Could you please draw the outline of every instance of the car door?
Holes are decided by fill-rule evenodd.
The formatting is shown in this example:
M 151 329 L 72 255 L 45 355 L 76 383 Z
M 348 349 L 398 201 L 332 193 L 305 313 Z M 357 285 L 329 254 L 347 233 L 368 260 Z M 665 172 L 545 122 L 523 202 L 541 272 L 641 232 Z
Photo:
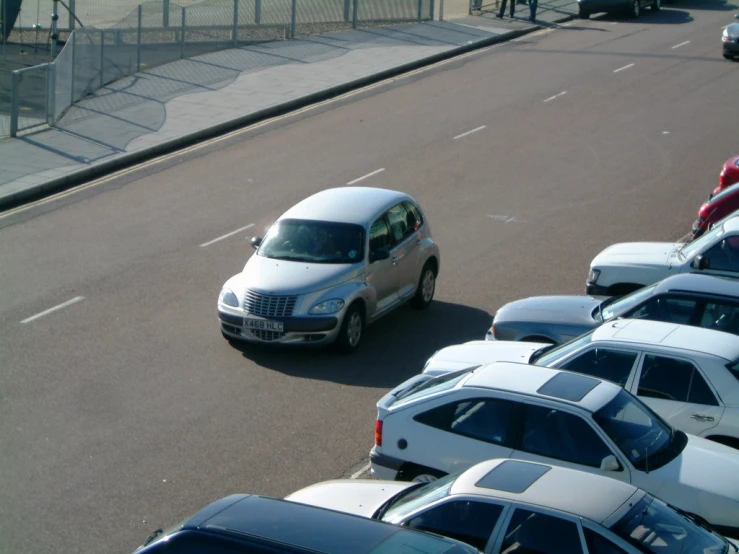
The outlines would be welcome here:
M 398 267 L 392 260 L 392 253 L 393 243 L 391 230 L 388 222 L 384 214 L 374 222 L 370 228 L 368 239 L 368 265 L 366 282 L 374 290 L 376 299 L 375 312 L 372 317 L 390 309 L 400 301 L 397 293 L 398 287 Z M 383 251 L 388 251 L 391 255 L 384 259 L 373 260 L 373 255 Z
M 636 378 L 636 396 L 676 428 L 691 434 L 700 435 L 717 425 L 723 413 L 724 408 L 708 380 L 704 376 L 694 361 L 669 354 L 645 352 Z
M 627 482 L 631 482 L 631 476 L 620 452 L 613 450 L 589 421 L 580 415 L 558 407 L 528 403 L 521 403 L 522 410 L 517 445 L 511 457 L 541 463 L 553 463 L 557 465 L 603 475 Z M 605 459 L 612 455 L 620 465 L 618 470 L 601 469 Z
M 388 209 L 387 216 L 394 244 L 391 254 L 391 260 L 397 268 L 398 280 L 398 297 L 407 298 L 413 294 L 417 285 L 420 274 L 420 268 L 417 268 L 420 240 L 417 239 L 413 212 L 409 212 L 403 202 Z
M 519 505 L 514 503 L 508 513 L 507 519 L 494 541 L 493 547 L 488 551 L 493 554 L 581 554 L 585 552 L 581 538 L 579 517 L 538 507 Z

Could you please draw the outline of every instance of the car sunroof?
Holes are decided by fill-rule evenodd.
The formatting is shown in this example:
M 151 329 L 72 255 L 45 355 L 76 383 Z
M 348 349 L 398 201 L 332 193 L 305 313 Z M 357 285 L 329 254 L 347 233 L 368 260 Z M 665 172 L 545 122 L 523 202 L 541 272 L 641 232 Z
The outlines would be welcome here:
M 476 483 L 477 487 L 503 491 L 513 493 L 521 493 L 525 491 L 544 474 L 548 472 L 551 468 L 550 466 L 515 460 L 506 460 L 488 473 Z
M 549 380 L 537 390 L 537 393 L 574 402 L 578 402 L 601 382 L 591 377 L 563 372 L 556 375 Z

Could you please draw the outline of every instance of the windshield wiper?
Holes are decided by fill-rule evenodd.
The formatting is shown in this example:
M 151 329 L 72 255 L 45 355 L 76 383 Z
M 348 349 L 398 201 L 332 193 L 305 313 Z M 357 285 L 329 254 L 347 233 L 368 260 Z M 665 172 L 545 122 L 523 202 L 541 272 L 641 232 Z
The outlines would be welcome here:
M 143 544 L 143 546 L 145 546 L 149 544 L 160 535 L 163 533 L 163 529 L 160 528 L 154 531 L 153 531 L 151 535 L 147 538 Z
M 735 551 L 739 552 L 739 548 L 730 541 L 726 540 L 705 518 L 694 513 L 683 510 L 673 505 L 667 504 L 680 515 L 690 520 L 702 528 L 725 539 L 727 543 L 733 547 Z
M 548 351 L 555 347 L 557 345 L 551 344 L 537 350 L 531 355 L 528 364 L 532 364 L 542 356 Z
M 404 497 L 411 492 L 427 484 L 420 482 L 412 484 L 408 487 L 386 501 L 377 511 L 372 517 L 372 519 L 381 520 L 384 515 L 390 508 L 393 505 L 399 500 Z

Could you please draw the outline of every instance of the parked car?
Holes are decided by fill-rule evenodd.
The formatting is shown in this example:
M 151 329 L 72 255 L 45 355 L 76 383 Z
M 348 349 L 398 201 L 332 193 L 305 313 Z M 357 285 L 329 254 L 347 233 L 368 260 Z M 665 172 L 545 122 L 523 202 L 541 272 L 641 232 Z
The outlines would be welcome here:
M 592 14 L 601 12 L 612 13 L 625 13 L 632 18 L 638 18 L 644 8 L 649 7 L 654 11 L 659 11 L 661 8 L 661 0 L 578 0 L 579 17 L 583 19 L 588 19 Z
M 739 56 L 739 23 L 735 23 L 729 25 L 724 28 L 722 33 L 723 57 L 727 59 L 732 59 Z M 734 18 L 739 19 L 739 14 L 735 14 Z
M 717 223 L 712 229 L 696 240 L 686 243 L 640 242 L 613 244 L 602 251 L 592 260 L 586 283 L 586 293 L 590 295 L 620 296 L 661 280 L 673 274 L 695 272 L 733 277 L 739 277 L 739 215 L 726 218 Z
M 538 296 L 515 301 L 503 305 L 495 314 L 490 328 L 485 335 L 485 340 L 503 340 L 561 344 L 585 333 L 606 322 L 619 318 L 634 318 L 673 322 L 702 327 L 714 328 L 739 335 L 739 280 L 720 276 L 689 273 L 674 275 L 622 297 L 612 297 L 571 295 Z
M 483 460 L 495 458 L 513 458 L 563 466 L 603 475 L 632 484 L 683 510 L 695 513 L 709 521 L 722 534 L 739 539 L 739 452 L 724 445 L 677 430 L 630 393 L 612 382 L 552 368 L 501 362 L 470 370 L 464 370 L 432 378 L 422 375 L 411 378 L 382 397 L 377 404 L 378 413 L 375 429 L 375 445 L 369 454 L 373 476 L 387 480 L 428 480 L 466 469 Z
M 258 495 L 236 494 L 221 499 L 207 506 L 183 522 L 165 531 L 158 529 L 133 553 L 141 554 L 324 554 L 480 554 L 475 548 L 453 539 L 409 529 L 340 512 Z
M 432 301 L 440 265 L 439 249 L 432 237 L 427 218 L 414 198 L 401 192 L 368 187 L 341 187 L 322 191 L 302 201 L 286 212 L 270 227 L 264 238 L 254 237 L 251 242 L 256 251 L 246 264 L 242 272 L 229 279 L 222 288 L 218 300 L 218 314 L 223 335 L 229 340 L 285 344 L 335 344 L 341 351 L 352 352 L 358 347 L 365 327 L 406 301 L 418 309 L 425 309 Z
M 713 195 L 717 194 L 722 190 L 734 184 L 739 183 L 739 155 L 730 158 L 726 161 L 719 176 L 719 185 L 717 186 L 709 197 L 709 201 Z M 739 35 L 739 23 L 733 25 L 737 27 L 735 34 Z
M 701 236 L 715 224 L 739 210 L 739 182 L 730 186 L 723 188 L 717 193 L 711 193 L 706 201 L 701 206 L 698 211 L 697 217 L 692 226 L 692 230 L 691 241 Z
M 426 483 L 368 480 L 336 480 L 315 484 L 289 495 L 288 500 L 342 511 L 455 538 L 491 554 L 514 552 L 584 554 L 662 553 L 669 543 L 671 552 L 698 553 L 735 551 L 728 541 L 693 515 L 673 507 L 638 488 L 624 482 L 585 472 L 553 465 L 513 459 L 494 459 L 475 464 L 469 469 Z
M 717 331 L 670 323 L 635 319 L 611 322 L 556 348 L 542 344 L 532 352 L 531 348 L 535 343 L 496 341 L 485 343 L 488 347 L 477 348 L 474 343 L 448 348 L 446 353 L 436 354 L 429 359 L 423 371 L 426 375 L 439 375 L 461 369 L 466 362 L 468 368 L 499 361 L 523 363 L 572 371 L 611 381 L 631 392 L 677 429 L 739 449 L 739 336 Z M 515 345 L 522 345 L 517 353 Z M 528 359 L 520 359 L 528 354 Z

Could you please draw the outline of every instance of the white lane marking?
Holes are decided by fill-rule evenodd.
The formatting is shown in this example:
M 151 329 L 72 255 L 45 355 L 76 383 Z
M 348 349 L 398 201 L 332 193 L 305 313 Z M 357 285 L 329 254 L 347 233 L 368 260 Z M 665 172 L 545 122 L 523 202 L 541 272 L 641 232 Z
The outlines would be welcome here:
M 633 67 L 636 64 L 632 63 L 627 65 L 613 71 L 615 73 L 617 73 L 626 69 Z
M 51 313 L 76 303 L 84 299 L 81 295 L 68 301 L 36 314 L 26 319 L 21 321 L 22 324 L 26 324 Z
M 486 128 L 486 124 L 461 134 L 454 137 L 453 136 L 453 140 L 456 140 L 460 138 L 464 137 L 482 130 Z
M 377 170 L 376 170 L 358 178 L 351 181 L 346 184 L 348 185 L 352 185 L 363 180 L 373 176 L 384 171 L 385 169 L 386 168 L 381 168 Z
M 680 47 L 690 43 L 691 41 L 689 40 L 684 42 L 683 42 L 676 45 L 670 48 L 672 49 L 676 49 Z
M 200 247 L 206 247 L 219 241 L 225 239 L 234 235 L 250 228 L 255 225 L 252 223 L 240 228 L 236 230 L 221 236 L 208 242 L 201 244 Z
M 567 94 L 567 91 L 563 91 L 555 95 L 544 100 L 544 102 L 548 102 L 566 94 Z
M 488 217 L 495 220 L 502 221 L 505 223 L 514 222 L 520 222 L 522 223 L 526 221 L 518 219 L 517 220 L 516 216 L 498 215 L 487 215 L 487 217 Z
M 354 473 L 350 476 L 350 479 L 356 479 L 360 477 L 360 476 L 371 468 L 371 464 L 367 463 L 366 465 L 359 470 Z

